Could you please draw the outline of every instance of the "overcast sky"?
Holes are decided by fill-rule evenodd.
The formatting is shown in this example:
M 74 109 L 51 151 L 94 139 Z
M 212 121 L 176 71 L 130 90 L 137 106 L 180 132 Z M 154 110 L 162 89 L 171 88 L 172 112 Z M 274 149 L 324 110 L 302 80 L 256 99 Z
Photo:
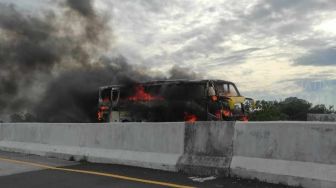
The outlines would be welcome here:
M 129 63 L 145 66 L 149 69 L 154 70 L 166 71 L 175 65 L 181 66 L 202 74 L 206 78 L 212 78 L 229 80 L 235 82 L 243 94 L 258 99 L 282 99 L 289 96 L 295 96 L 306 99 L 312 102 L 336 106 L 336 0 L 189 0 L 95 0 L 95 6 L 101 15 L 111 17 L 110 22 L 114 36 L 111 40 L 114 44 L 110 54 L 121 54 L 127 58 Z M 36 0 L 0 0 L 0 2 L 10 2 L 33 13 L 46 8 L 52 8 L 50 2 L 56 1 Z

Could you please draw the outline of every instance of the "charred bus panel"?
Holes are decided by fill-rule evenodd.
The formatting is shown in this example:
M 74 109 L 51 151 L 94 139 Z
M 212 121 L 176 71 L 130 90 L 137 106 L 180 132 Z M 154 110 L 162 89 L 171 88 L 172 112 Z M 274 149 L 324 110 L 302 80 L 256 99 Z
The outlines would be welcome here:
M 99 121 L 109 122 L 113 112 L 113 108 L 114 110 L 118 105 L 119 100 L 120 96 L 120 85 L 115 85 L 111 86 L 106 86 L 99 88 L 98 110 L 97 116 Z
M 184 81 L 163 81 L 149 82 L 132 85 L 118 85 L 101 87 L 99 92 L 98 119 L 103 122 L 148 121 L 152 122 L 163 121 L 209 121 L 232 120 L 247 120 L 248 107 L 249 109 L 254 100 L 241 96 L 234 83 L 220 80 Z

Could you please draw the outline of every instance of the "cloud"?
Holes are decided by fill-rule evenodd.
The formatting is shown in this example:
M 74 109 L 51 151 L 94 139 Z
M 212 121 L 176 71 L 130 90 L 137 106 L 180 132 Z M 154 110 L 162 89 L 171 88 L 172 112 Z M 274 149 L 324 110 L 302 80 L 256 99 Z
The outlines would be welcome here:
M 176 1 L 166 4 L 164 2 L 148 1 L 144 3 L 136 1 L 115 2 L 113 6 L 120 13 L 114 14 L 114 18 L 120 25 L 116 29 L 118 37 L 125 38 L 126 43 L 122 44 L 121 53 L 126 55 L 131 61 L 144 63 L 149 67 L 160 69 L 165 66 L 180 65 L 204 73 L 205 77 L 228 78 L 239 84 L 245 82 L 246 75 L 242 73 L 243 69 L 251 73 L 250 78 L 256 85 L 253 90 L 261 90 L 264 98 L 277 98 L 279 89 L 284 92 L 283 97 L 291 93 L 295 96 L 298 92 L 291 89 L 298 86 L 292 82 L 289 90 L 287 81 L 280 83 L 279 81 L 289 79 L 295 79 L 300 75 L 308 75 L 313 72 L 309 67 L 293 66 L 293 59 L 298 66 L 297 60 L 314 52 L 335 46 L 336 35 L 326 35 L 315 29 L 316 25 L 326 20 L 333 19 L 336 2 L 332 0 L 276 0 L 234 1 L 228 0 L 196 1 Z M 315 66 L 313 71 L 315 75 L 326 70 L 325 66 Z M 230 65 L 230 72 L 227 71 L 227 67 L 222 65 Z M 335 72 L 329 73 L 335 77 Z
M 302 65 L 321 66 L 336 66 L 336 48 L 329 48 L 325 49 L 318 49 L 310 51 L 309 53 L 303 56 L 296 59 L 295 64 L 298 65 Z
M 325 73 L 308 75 L 300 78 L 285 79 L 272 84 L 278 87 L 274 87 L 272 90 L 266 89 L 259 89 L 251 91 L 244 92 L 245 95 L 253 97 L 258 100 L 284 100 L 285 98 L 294 96 L 312 102 L 315 106 L 316 104 L 335 105 L 336 103 L 336 99 L 334 96 L 334 92 L 336 89 L 336 83 L 335 74 L 332 74 L 332 72 L 323 72 Z
M 243 83 L 246 78 L 244 72 L 250 72 L 249 79 L 255 83 L 254 91 L 259 89 L 265 98 L 275 98 L 279 90 L 286 90 L 286 93 L 298 94 L 287 87 L 289 82 L 278 82 L 290 79 L 296 79 L 302 75 L 315 75 L 330 69 L 330 77 L 323 79 L 331 79 L 336 77 L 335 56 L 336 32 L 327 32 L 335 28 L 330 26 L 317 29 L 320 24 L 336 18 L 336 0 L 330 0 L 197 0 L 192 1 L 178 0 L 167 1 L 153 0 L 144 1 L 122 0 L 95 0 L 93 5 L 99 4 L 98 9 L 110 12 L 112 18 L 109 22 L 115 36 L 112 54 L 119 53 L 126 57 L 131 64 L 144 65 L 153 70 L 159 70 L 167 74 L 170 67 L 176 65 L 189 68 L 198 72 L 202 72 L 205 77 L 228 78 L 237 83 Z M 68 1 L 79 14 L 86 12 L 92 15 L 87 7 L 78 7 L 76 3 L 80 0 L 59 0 L 63 2 Z M 23 5 L 24 0 L 10 2 L 18 2 Z M 37 5 L 37 0 L 29 0 Z M 230 65 L 230 71 L 227 71 L 228 67 L 222 65 Z M 292 80 L 293 88 L 297 86 Z M 106 38 L 106 42 L 112 39 Z M 253 87 L 245 86 L 250 89 Z M 308 93 L 313 91 L 304 91 Z
M 296 93 L 292 93 L 292 97 L 294 95 L 301 98 L 305 99 L 315 104 L 319 104 L 334 105 L 336 104 L 336 99 L 334 96 L 334 92 L 336 89 L 336 79 L 328 79 L 324 77 L 322 76 L 324 75 L 307 75 L 307 77 L 305 78 L 301 78 L 293 79 L 285 81 L 282 81 L 283 84 L 294 84 L 297 88 L 301 88 L 301 91 L 300 91 Z M 329 74 L 324 74 L 327 75 Z
M 335 9 L 336 5 L 335 1 L 329 0 L 330 1 L 318 0 L 280 0 L 282 1 L 274 0 L 261 0 L 256 3 L 253 7 L 250 15 L 254 20 L 258 20 L 271 21 L 275 19 L 281 20 L 281 19 L 295 15 L 299 17 L 306 17 L 313 13 L 321 11 L 332 11 Z
M 281 40 L 285 40 L 290 43 L 293 39 L 302 38 L 313 33 L 312 28 L 316 23 L 320 23 L 321 19 L 321 15 L 325 15 L 330 14 L 336 9 L 336 2 L 331 0 L 323 1 L 325 0 L 261 0 L 256 3 L 247 11 L 241 13 L 244 19 L 244 23 L 260 33 L 267 37 L 273 36 L 277 37 Z
M 208 64 L 211 66 L 223 65 L 230 65 L 234 64 L 236 65 L 240 63 L 244 63 L 244 62 L 249 55 L 256 51 L 263 50 L 260 48 L 247 48 L 249 49 L 240 50 L 232 52 L 231 52 L 229 56 L 222 57 L 213 59 L 213 63 Z
M 307 49 L 324 48 L 327 46 L 332 45 L 334 40 L 335 40 L 334 37 L 333 37 L 316 36 L 312 37 L 303 39 L 299 39 L 295 40 L 292 41 L 293 45 Z

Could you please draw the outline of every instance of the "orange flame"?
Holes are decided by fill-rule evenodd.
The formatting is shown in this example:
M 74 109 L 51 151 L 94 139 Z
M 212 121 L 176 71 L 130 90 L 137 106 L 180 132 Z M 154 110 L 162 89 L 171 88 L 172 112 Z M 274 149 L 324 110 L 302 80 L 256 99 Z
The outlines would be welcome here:
M 189 123 L 193 123 L 197 121 L 197 116 L 193 114 L 191 114 L 185 113 L 185 118 L 184 116 L 185 121 Z
M 247 116 L 243 116 L 242 119 L 242 121 L 247 122 L 248 122 L 248 117 Z
M 231 116 L 231 111 L 227 110 L 223 110 L 223 115 L 226 117 Z
M 100 106 L 98 112 L 97 113 L 97 117 L 99 121 L 103 119 L 103 111 L 105 111 L 109 109 L 109 107 L 107 106 Z
M 135 101 L 145 101 L 158 100 L 162 100 L 162 97 L 154 96 L 153 96 L 150 94 L 145 92 L 144 87 L 141 85 L 140 85 L 135 88 L 136 91 L 134 96 L 132 96 L 128 97 L 128 100 Z
M 98 110 L 97 115 L 99 121 L 102 120 L 103 116 L 101 111 L 99 111 Z
M 100 108 L 100 111 L 104 111 L 109 109 L 109 107 L 107 106 L 100 106 L 99 110 Z

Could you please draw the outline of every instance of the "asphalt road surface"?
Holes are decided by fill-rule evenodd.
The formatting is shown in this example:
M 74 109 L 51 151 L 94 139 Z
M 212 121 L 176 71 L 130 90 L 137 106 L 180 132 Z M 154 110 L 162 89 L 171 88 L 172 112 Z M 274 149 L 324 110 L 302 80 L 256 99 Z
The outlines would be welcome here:
M 283 188 L 287 186 L 264 183 L 256 181 L 231 178 L 201 177 L 196 177 L 181 173 L 168 172 L 142 168 L 117 165 L 104 164 L 82 163 L 38 156 L 5 152 L 0 152 L 0 187 L 4 188 L 83 188 L 87 187 L 94 188 L 107 188 L 115 187 L 119 188 L 136 187 L 174 187 L 178 188 L 197 187 L 212 187 L 235 188 Z

